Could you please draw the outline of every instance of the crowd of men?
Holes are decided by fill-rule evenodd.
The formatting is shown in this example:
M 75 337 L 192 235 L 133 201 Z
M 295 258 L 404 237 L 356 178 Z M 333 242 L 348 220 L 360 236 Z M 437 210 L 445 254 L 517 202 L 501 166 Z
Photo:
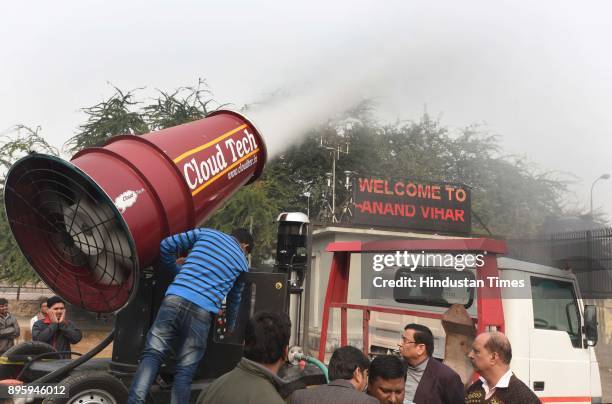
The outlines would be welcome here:
M 457 373 L 433 357 L 433 335 L 426 326 L 409 323 L 405 328 L 400 345 L 401 358 L 395 355 L 378 355 L 372 361 L 360 350 L 349 345 L 334 350 L 328 365 L 329 383 L 294 391 L 289 397 L 283 398 L 278 390 L 284 382 L 276 375 L 286 360 L 290 333 L 290 322 L 285 314 L 263 312 L 256 314 L 248 323 L 245 336 L 244 356 L 235 369 L 217 379 L 198 398 L 198 404 L 252 403 L 329 404 L 400 404 L 404 403 L 469 404 L 486 403 L 535 404 L 540 402 L 536 395 L 510 371 L 511 347 L 506 335 L 498 332 L 486 332 L 477 337 L 468 356 L 480 378 L 464 390 L 464 385 Z

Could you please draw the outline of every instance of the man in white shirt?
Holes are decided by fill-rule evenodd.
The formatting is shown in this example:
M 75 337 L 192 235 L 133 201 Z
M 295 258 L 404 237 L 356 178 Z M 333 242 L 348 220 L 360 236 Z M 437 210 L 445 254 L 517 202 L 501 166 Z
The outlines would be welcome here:
M 486 332 L 479 335 L 473 342 L 471 351 L 468 355 L 473 367 L 481 376 L 468 388 L 465 395 L 465 404 L 475 404 L 497 402 L 502 402 L 506 404 L 539 404 L 540 400 L 527 386 L 512 373 L 510 366 L 512 355 L 511 345 L 507 337 L 499 332 Z
M 30 323 L 30 331 L 32 330 L 35 323 L 40 320 L 43 320 L 46 316 L 48 308 L 47 305 L 47 297 L 39 299 L 39 312 L 31 318 Z

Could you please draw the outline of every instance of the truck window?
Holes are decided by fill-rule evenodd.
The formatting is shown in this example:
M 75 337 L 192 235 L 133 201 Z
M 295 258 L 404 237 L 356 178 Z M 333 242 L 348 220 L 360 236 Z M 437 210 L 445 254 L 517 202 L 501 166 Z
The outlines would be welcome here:
M 531 277 L 531 284 L 534 319 L 534 328 L 539 329 L 554 330 L 563 331 L 568 333 L 573 346 L 577 348 L 582 348 L 581 324 L 577 300 L 574 291 L 573 283 L 569 282 L 537 277 Z
M 395 273 L 395 280 L 406 279 L 412 279 L 416 286 L 412 287 L 395 287 L 393 290 L 393 296 L 395 301 L 402 303 L 444 307 L 449 307 L 454 304 L 461 304 L 467 309 L 473 304 L 475 288 L 469 286 L 455 287 L 451 285 L 461 283 L 466 284 L 471 281 L 475 281 L 475 274 L 469 270 L 461 271 L 447 268 L 425 267 L 412 271 L 408 268 L 399 268 Z M 440 282 L 447 282 L 448 286 L 445 284 L 441 285 Z

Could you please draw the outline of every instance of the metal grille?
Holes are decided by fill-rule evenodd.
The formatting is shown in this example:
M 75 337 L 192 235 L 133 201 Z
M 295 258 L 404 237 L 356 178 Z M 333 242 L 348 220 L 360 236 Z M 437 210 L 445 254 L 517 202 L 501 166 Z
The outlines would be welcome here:
M 508 240 L 509 257 L 570 270 L 575 273 L 581 288 L 583 298 L 595 299 L 612 297 L 612 228 L 603 228 L 586 231 L 581 231 L 557 233 L 532 239 Z
M 54 157 L 34 154 L 23 159 L 12 167 L 8 175 L 5 191 L 5 204 L 11 229 L 24 255 L 48 287 L 71 303 L 93 312 L 112 312 L 124 307 L 132 293 L 137 266 L 135 250 L 128 230 L 121 216 L 110 199 L 92 180 L 69 163 Z

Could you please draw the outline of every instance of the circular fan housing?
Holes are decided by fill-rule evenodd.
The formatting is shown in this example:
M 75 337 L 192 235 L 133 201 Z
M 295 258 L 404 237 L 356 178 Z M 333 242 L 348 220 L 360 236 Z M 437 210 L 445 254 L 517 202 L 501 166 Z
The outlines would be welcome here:
M 12 167 L 8 175 L 5 190 L 5 206 L 11 229 L 19 246 L 27 259 L 48 287 L 71 303 L 90 311 L 102 313 L 115 311 L 126 305 L 133 292 L 138 274 L 138 259 L 129 229 L 114 203 L 92 179 L 73 164 L 52 156 L 33 154 L 22 159 Z

